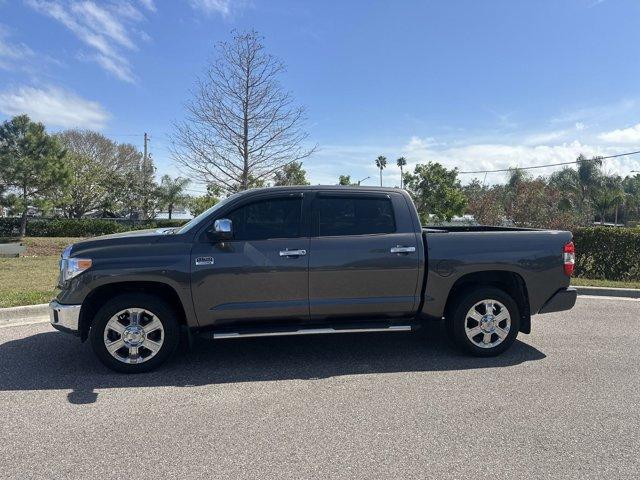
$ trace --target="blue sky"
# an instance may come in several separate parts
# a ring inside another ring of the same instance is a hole
[[[0,120],[25,111],[54,131],[75,126],[99,130],[118,141],[141,144],[143,131],[151,135],[151,151],[161,173],[178,174],[167,151],[173,121],[182,119],[190,89],[212,55],[215,42],[229,38],[231,30],[254,28],[264,35],[267,49],[288,65],[281,82],[308,111],[307,131],[320,150],[304,162],[312,183],[336,183],[339,174],[350,174],[355,180],[371,176],[370,184],[377,182],[374,158],[382,153],[393,163],[402,154],[413,164],[433,160],[463,170],[571,161],[581,152],[587,155],[618,153],[640,148],[640,3],[635,0],[444,1],[115,0],[111,1],[0,0]],[[640,168],[640,156],[607,161],[606,170],[624,175]],[[386,185],[399,185],[399,171],[392,165],[384,173]],[[503,181],[502,174],[489,174],[487,182]]]

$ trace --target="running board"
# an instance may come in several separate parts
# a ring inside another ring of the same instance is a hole
[[[327,334],[350,333],[392,332],[412,331],[412,326],[408,325],[394,325],[394,326],[375,328],[349,328],[339,329],[331,328],[313,328],[285,331],[263,332],[214,332],[211,336],[215,339],[230,339],[239,338],[262,337],[284,336],[305,335]]]

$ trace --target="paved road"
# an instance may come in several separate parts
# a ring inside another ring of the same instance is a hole
[[[496,359],[476,359],[460,356],[445,345],[442,331],[438,328],[427,338],[403,333],[217,341],[200,341],[192,352],[179,356],[159,372],[135,376],[116,375],[106,370],[93,357],[88,346],[43,324],[0,328],[0,478],[93,478],[97,479],[210,478],[297,479],[328,478],[550,478],[638,478],[640,464],[640,302],[581,298],[573,311],[536,317],[532,336],[523,335],[508,353]]]

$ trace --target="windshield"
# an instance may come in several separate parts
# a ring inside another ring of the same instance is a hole
[[[191,230],[199,225],[208,218],[212,214],[227,204],[233,199],[240,195],[237,193],[230,196],[211,207],[200,214],[188,222],[179,229],[174,233],[180,234],[185,233]]]

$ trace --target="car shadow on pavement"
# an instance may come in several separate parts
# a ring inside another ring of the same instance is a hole
[[[491,358],[476,358],[460,354],[447,343],[442,326],[436,325],[428,334],[385,333],[326,335],[303,337],[277,337],[214,341],[197,338],[191,350],[178,352],[170,362],[156,371],[144,374],[126,375],[113,372],[102,366],[92,352],[89,343],[81,344],[78,339],[58,332],[42,333],[0,344],[0,391],[64,389],[72,390],[68,396],[69,402],[77,404],[94,403],[97,399],[96,389],[113,388],[167,386],[194,386],[230,383],[301,379],[318,379],[348,375],[408,372],[429,372],[506,367],[545,358],[544,354],[535,348],[519,340],[506,352],[500,356]]]

